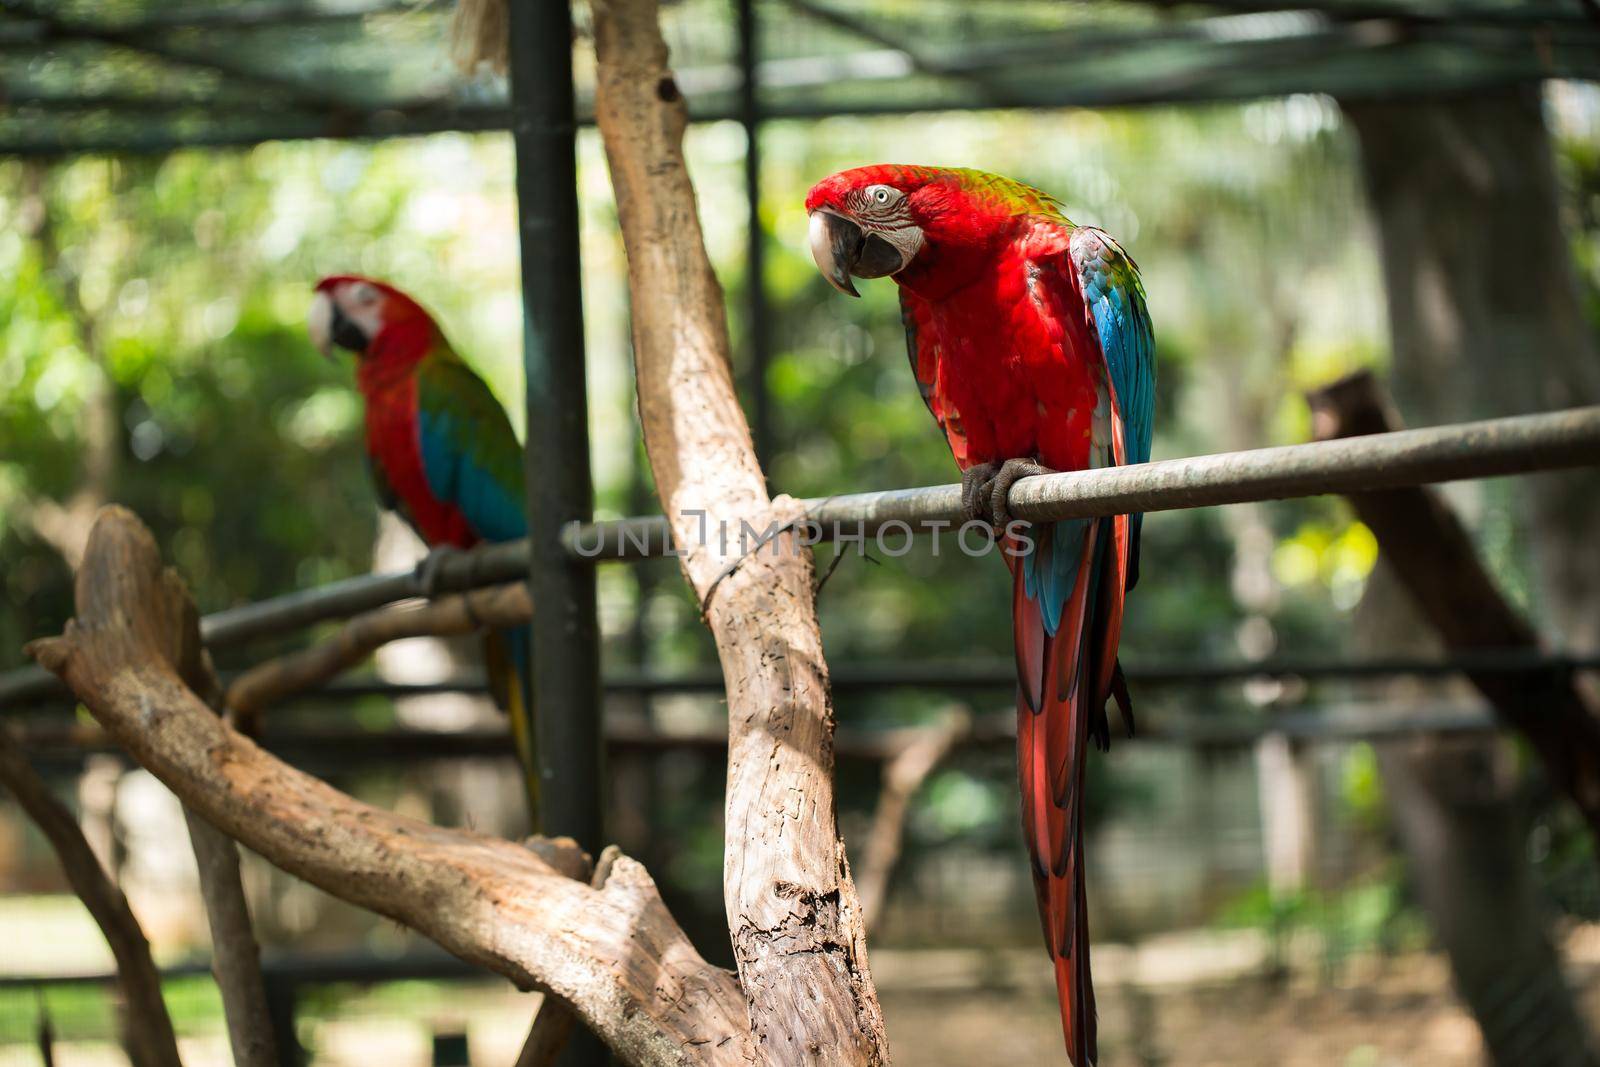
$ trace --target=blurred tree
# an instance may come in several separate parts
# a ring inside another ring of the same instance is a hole
[[[1561,223],[1551,144],[1537,87],[1521,87],[1459,99],[1351,106],[1347,109],[1360,138],[1367,184],[1379,228],[1389,306],[1394,392],[1403,412],[1418,425],[1600,402],[1600,365],[1578,295]],[[1527,857],[1526,774],[1506,740],[1491,738],[1387,744],[1379,755],[1399,831],[1411,861],[1411,875],[1449,959],[1458,990],[1477,1020],[1494,1061],[1504,1067],[1595,1063],[1590,1037],[1565,983]],[[1533,547],[1539,576],[1535,616],[1558,642],[1592,649],[1600,622],[1593,605],[1600,590],[1600,557],[1591,548],[1600,517],[1600,474],[1587,472],[1528,478],[1517,489],[1529,505],[1526,515],[1502,498],[1496,507]],[[1362,606],[1362,640],[1375,653],[1429,642],[1398,585],[1380,570]]]
[[[50,282],[57,300],[75,327],[77,348],[86,358],[84,395],[80,423],[82,446],[80,485],[61,505],[48,498],[36,501],[26,516],[34,531],[75,568],[80,561],[94,513],[109,497],[119,461],[118,405],[101,338],[99,315],[85,303],[83,273],[64,257],[59,237],[64,220],[59,206],[47,193],[48,166],[35,161],[23,164],[18,209],[22,233],[34,243],[43,280]]]

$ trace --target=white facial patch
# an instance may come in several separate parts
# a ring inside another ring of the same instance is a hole
[[[893,245],[900,254],[903,265],[909,265],[923,246],[925,240],[923,228],[915,225],[907,225],[896,229],[879,233],[879,236]]]
[[[380,332],[383,325],[382,318],[383,294],[371,285],[361,280],[344,284],[335,289],[334,298],[344,316],[360,329],[363,335],[370,340]]]
[[[324,291],[315,292],[308,314],[307,328],[310,338],[315,347],[325,356],[330,356],[332,347],[332,324],[334,304],[328,293]]]

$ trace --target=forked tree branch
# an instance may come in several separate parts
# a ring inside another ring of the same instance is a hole
[[[122,891],[101,866],[72,813],[53,796],[44,781],[29,764],[7,729],[0,728],[0,781],[44,833],[56,853],[68,881],[99,926],[115,958],[123,999],[121,1025],[123,1042],[134,1067],[180,1067],[175,1035],[161,992],[159,975],[151,958],[149,944]]]
[[[178,667],[199,647],[195,610],[179,578],[164,569],[150,533],[129,511],[103,508],[76,581],[76,616],[62,636],[33,642],[28,652],[68,684],[115,740],[197,814],[278,866],[351,903],[383,914],[424,934],[459,957],[563,1000],[629,1064],[748,1064],[756,1059],[743,1001],[733,976],[704,962],[671,918],[643,866],[620,856],[598,890],[561,873],[533,849],[472,831],[440,828],[365,805],[278,760],[221,721],[183,681]]]
[[[263,710],[293,695],[317,687],[362,662],[387,643],[412,637],[464,635],[489,627],[509,627],[530,621],[532,608],[526,583],[518,581],[447,596],[418,605],[383,608],[352,617],[333,635],[306,648],[257,665],[238,676],[228,687],[225,704],[248,732]]]
[[[705,250],[693,189],[681,149],[687,109],[671,72],[654,0],[593,0],[593,33],[597,63],[595,111],[610,169],[628,261],[640,415],[654,478],[688,577],[715,638],[728,690],[729,751],[724,887],[728,923],[749,1014],[766,1063],[880,1064],[889,1060],[882,1018],[867,962],[864,921],[835,822],[833,712],[815,609],[812,557],[789,526],[802,512],[790,498],[770,499],[733,386],[723,297]]]

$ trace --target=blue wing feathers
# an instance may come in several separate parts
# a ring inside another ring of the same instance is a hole
[[[1039,605],[1046,633],[1054,637],[1060,626],[1064,607],[1071,597],[1075,587],[1081,551],[1090,520],[1060,520],[1052,524],[1035,526],[1033,534],[1036,538],[1050,537],[1048,546],[1039,543],[1023,562],[1026,597]]]
[[[1129,463],[1149,462],[1153,431],[1156,365],[1154,331],[1134,262],[1111,238],[1098,230],[1078,230],[1071,247],[1085,303],[1091,312],[1123,422],[1125,455]],[[1132,588],[1138,578],[1142,514],[1131,515],[1128,588]]]
[[[452,502],[458,507],[478,537],[491,542],[514,540],[526,535],[527,529],[523,500],[507,490],[469,450],[461,447],[462,440],[471,440],[472,428],[460,426],[457,417],[448,410],[421,410],[419,414],[419,433],[425,473],[431,489],[439,499]]]
[[[478,539],[495,542],[518,539],[527,534],[522,487],[522,454],[504,410],[482,380],[447,347],[431,354],[417,368],[418,429],[425,476],[436,498],[456,505]]]
[[[1070,248],[1084,302],[1091,314],[1123,424],[1125,457],[1130,464],[1149,461],[1154,413],[1155,364],[1153,327],[1133,262],[1110,237],[1096,229],[1077,230]],[[1036,529],[1035,537],[1050,537],[1049,551],[1036,551],[1024,561],[1025,594],[1039,605],[1047,634],[1054,635],[1061,624],[1064,607],[1072,595],[1089,520],[1069,520]],[[1131,517],[1129,587],[1136,581],[1142,515]],[[1093,569],[1097,574],[1102,564],[1098,559]]]

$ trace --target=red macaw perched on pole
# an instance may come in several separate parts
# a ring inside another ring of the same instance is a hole
[[[1067,1051],[1075,1066],[1096,1061],[1096,1018],[1090,972],[1082,842],[1084,768],[1087,743],[1110,744],[1105,705],[1114,695],[1131,732],[1131,707],[1117,657],[1125,593],[1137,580],[1140,515],[1061,521],[1028,528],[1011,521],[1006,502],[1013,482],[1028,475],[1146,461],[1150,452],[1155,374],[1153,330],[1134,262],[1101,230],[1073,225],[1052,197],[1018,182],[973,170],[879,165],[844,171],[818,183],[807,196],[811,251],[821,271],[838,290],[858,296],[851,279],[891,276],[898,282],[914,376],[961,469],[966,516],[995,525],[1013,578],[1013,619],[1018,681],[1018,737],[1023,823],[1044,931],[1055,969]]]
[[[454,351],[431,316],[410,297],[385,283],[356,276],[331,276],[318,282],[309,317],[309,333],[325,356],[337,345],[358,355],[357,385],[365,400],[366,442],[372,476],[382,504],[398,512],[433,550],[421,568],[425,586],[431,586],[443,555],[481,543],[521,539],[527,535],[522,452],[505,412],[486,385]],[[534,749],[527,627],[486,634],[485,664],[495,700],[508,713],[536,830],[539,816],[539,778]]]

